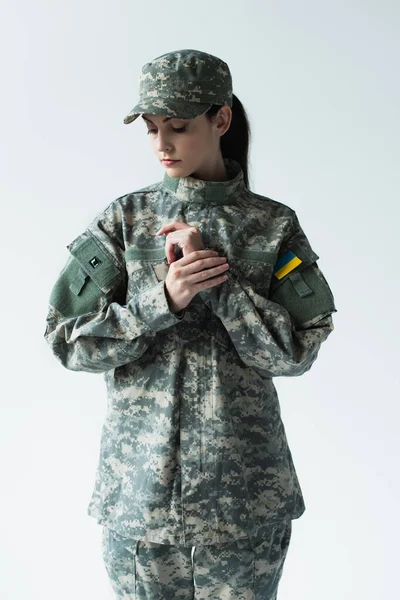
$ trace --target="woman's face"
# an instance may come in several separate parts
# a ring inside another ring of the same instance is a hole
[[[220,136],[228,129],[230,122],[230,107],[223,107],[212,122],[204,115],[192,119],[172,118],[165,115],[145,114],[141,115],[145,122],[153,150],[156,156],[171,177],[183,177],[190,176],[206,180],[212,177],[215,172],[216,165],[220,166],[222,159],[220,148]],[[168,158],[178,161],[169,166],[162,160]],[[227,116],[229,121],[226,127]]]

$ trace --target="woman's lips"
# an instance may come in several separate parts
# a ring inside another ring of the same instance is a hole
[[[165,166],[172,166],[178,162],[181,162],[178,160],[162,160],[162,161]]]

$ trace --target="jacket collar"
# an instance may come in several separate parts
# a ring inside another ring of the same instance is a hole
[[[230,179],[228,181],[216,182],[201,180],[190,176],[178,178],[174,178],[165,173],[162,183],[163,187],[168,190],[181,201],[185,202],[209,204],[233,204],[246,188],[243,178],[243,172],[239,163],[231,158],[223,158]]]

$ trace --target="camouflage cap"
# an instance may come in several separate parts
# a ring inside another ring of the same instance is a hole
[[[207,53],[191,49],[183,49],[162,55],[144,65],[140,76],[139,101],[124,120],[125,125],[131,123],[142,113],[163,114],[173,117],[186,118],[190,119],[204,114],[213,104],[222,105],[226,104],[232,107],[232,78],[228,65],[217,57]]]

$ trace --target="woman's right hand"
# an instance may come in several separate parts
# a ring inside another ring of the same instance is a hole
[[[196,294],[203,290],[217,286],[227,279],[225,273],[229,267],[225,257],[218,256],[218,253],[212,250],[196,250],[171,263],[165,282],[165,287],[170,308],[172,312],[178,312],[185,308]]]

